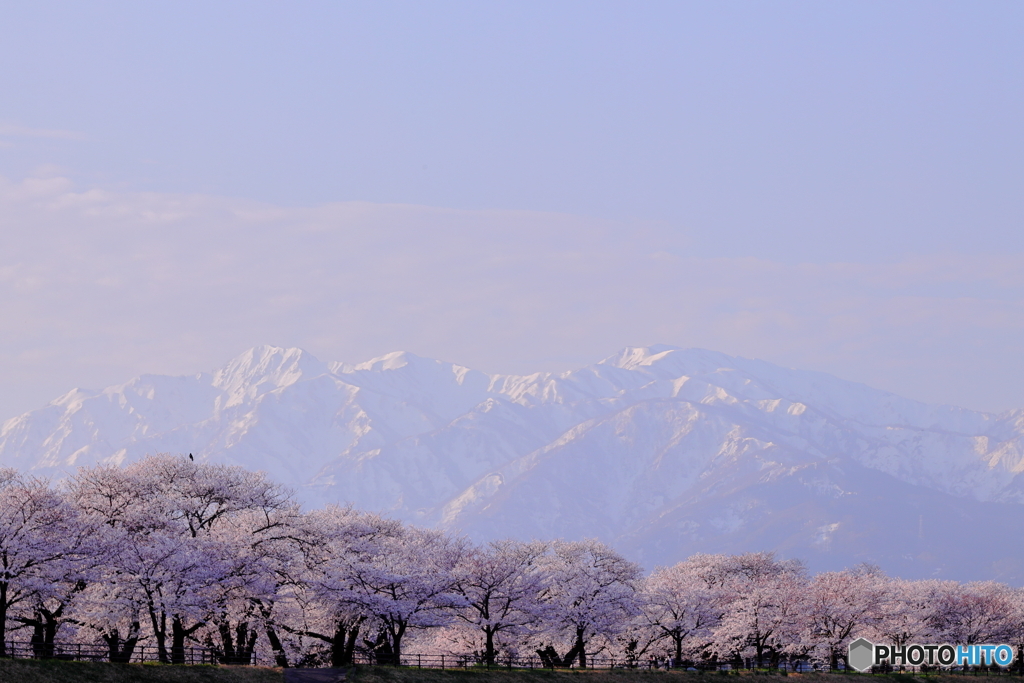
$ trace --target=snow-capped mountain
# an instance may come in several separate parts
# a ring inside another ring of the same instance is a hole
[[[489,375],[444,362],[396,352],[358,365],[322,362],[302,350],[262,347],[249,350],[217,371],[185,377],[143,376],[96,393],[74,390],[49,405],[6,422],[0,433],[0,463],[57,478],[82,465],[129,462],[155,452],[192,452],[199,459],[261,469],[295,489],[305,503],[347,502],[418,523],[462,530],[479,540],[501,537],[600,537],[648,566],[673,562],[692,553],[775,549],[787,557],[803,557],[815,571],[871,560],[894,574],[1024,582],[1024,553],[1011,539],[1024,520],[1024,411],[995,415],[920,403],[820,373],[793,370],[704,350],[659,347],[627,349],[599,363],[575,371],[524,376]]]

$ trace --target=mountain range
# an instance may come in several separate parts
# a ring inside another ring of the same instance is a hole
[[[560,373],[493,375],[407,353],[393,353],[356,365],[322,362],[303,350],[265,346],[248,350],[216,371],[180,377],[144,375],[101,391],[73,390],[48,405],[4,422],[0,436],[0,464],[59,479],[83,465],[128,463],[155,452],[193,453],[196,459],[262,470],[293,489],[306,507],[345,502],[414,523],[460,531],[479,541],[500,538],[600,538],[648,567],[673,563],[697,552],[740,552],[765,549],[804,560],[813,572],[871,562],[893,575],[1024,583],[1024,548],[1015,542],[1024,520],[1024,410],[993,414],[918,402],[821,373],[797,370],[705,350],[668,347],[629,348],[588,367]]]

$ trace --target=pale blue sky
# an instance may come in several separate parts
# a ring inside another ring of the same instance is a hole
[[[144,371],[185,372],[212,367],[250,345],[276,343],[303,345],[326,359],[356,361],[401,348],[502,372],[571,367],[633,344],[697,345],[834,373],[919,398],[994,410],[1023,405],[1024,264],[1024,4],[1007,2],[365,2],[41,2],[5,5],[0,30],[0,210],[0,314],[0,419],[35,406],[74,385],[102,386]],[[356,258],[343,285],[327,252],[309,277],[308,211],[330,231],[332,248]],[[322,206],[352,201],[437,207],[457,212],[408,214],[376,206],[372,242],[359,222]],[[404,255],[418,264],[371,288],[353,275]],[[253,201],[272,237],[252,246],[239,208]],[[170,304],[154,273],[166,271],[189,280]],[[270,301],[307,301],[277,318],[263,318]],[[488,282],[497,290],[470,303],[455,293],[485,291]],[[158,213],[165,235],[139,227]],[[280,272],[279,290],[267,290],[266,272]],[[176,214],[166,208],[184,195],[189,208]],[[80,244],[73,250],[51,249],[52,240]],[[583,257],[594,272],[566,268]]]

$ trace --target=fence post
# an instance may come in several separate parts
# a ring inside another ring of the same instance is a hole
[[[441,669],[444,670],[445,668],[445,657],[443,653],[441,656]]]
[[[419,654],[417,654],[417,668],[420,669],[421,667],[421,655]]]

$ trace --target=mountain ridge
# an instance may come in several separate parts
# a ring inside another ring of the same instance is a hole
[[[597,537],[628,549],[646,563],[667,563],[707,548],[752,549],[753,528],[789,553],[810,557],[822,568],[880,559],[911,573],[967,578],[981,566],[998,567],[1003,580],[1024,580],[1016,553],[995,544],[969,563],[933,542],[906,561],[899,552],[873,550],[865,520],[920,518],[917,530],[953,513],[1024,524],[1024,409],[992,414],[918,402],[819,372],[796,370],[712,351],[659,345],[627,348],[587,367],[558,373],[490,375],[455,364],[396,351],[358,364],[322,361],[302,349],[265,346],[249,349],[214,371],[176,377],[144,375],[97,392],[75,389],[41,408],[6,421],[0,428],[0,463],[60,479],[79,465],[124,464],[154,452],[191,452],[200,459],[261,469],[294,489],[305,504],[350,503],[417,523],[462,530],[478,540],[500,537]],[[909,526],[899,543],[914,548],[923,542]],[[891,499],[879,502],[872,490],[891,491]],[[900,490],[923,511],[909,510]]]

